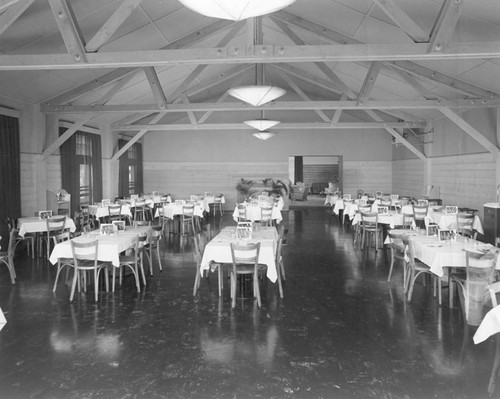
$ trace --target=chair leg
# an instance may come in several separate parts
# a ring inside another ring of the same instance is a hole
[[[284,297],[283,292],[282,281],[281,277],[281,273],[279,269],[280,267],[280,265],[278,265],[278,282],[280,298],[282,298]]]
[[[157,241],[156,245],[156,249],[158,260],[160,273],[162,271],[162,267],[160,255],[159,241]]]
[[[234,273],[232,271],[231,274],[231,292],[232,304],[232,308],[233,310],[236,306],[236,277]]]
[[[259,284],[258,273],[254,273],[254,295],[256,296],[257,300],[258,307],[261,308],[261,301]]]
[[[199,265],[196,265],[196,273],[195,280],[193,288],[193,296],[195,296],[199,287],[201,278],[201,274],[199,269]]]
[[[223,281],[223,276],[222,264],[219,264],[218,269],[218,285],[219,297],[223,296],[222,295]]]
[[[392,273],[393,269],[394,261],[394,254],[391,248],[391,261],[390,268],[387,281],[390,282],[391,280]]]
[[[72,285],[70,295],[70,302],[72,302],[74,297],[74,294],[77,282],[77,280],[79,285],[79,273],[78,269],[75,269]]]

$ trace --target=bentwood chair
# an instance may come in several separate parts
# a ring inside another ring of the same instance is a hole
[[[438,291],[438,301],[440,306],[442,303],[442,293],[440,277],[436,275],[430,271],[430,267],[416,259],[415,260],[414,253],[413,244],[408,236],[403,236],[402,240],[406,250],[407,262],[407,295],[408,302],[410,302],[412,297],[415,282],[419,276],[423,276],[427,275],[431,276],[433,280],[433,284],[434,296],[436,296],[436,287]]]
[[[413,213],[411,214],[403,213],[403,217],[402,228],[405,229],[411,229],[413,226],[415,222],[415,218]]]
[[[186,204],[182,206],[182,214],[180,215],[181,231],[182,235],[186,235],[186,230],[187,232],[190,228],[192,232],[194,235],[195,233],[195,223],[194,208],[194,204]]]
[[[192,237],[193,243],[193,254],[196,264],[196,272],[194,285],[193,290],[193,296],[195,296],[200,286],[202,275],[200,270],[201,266],[201,263],[205,245],[207,240],[203,234],[197,233]],[[223,283],[223,268],[222,264],[214,262],[210,262],[210,270],[213,271],[217,270],[218,274],[218,289],[219,297],[223,296],[222,295]]]
[[[429,205],[413,205],[413,211],[415,222],[418,227],[425,228],[425,219],[428,213],[428,211]]]
[[[10,279],[12,284],[15,284],[16,274],[14,266],[14,255],[16,242],[16,238],[18,233],[17,229],[11,229],[9,236],[9,240],[8,247],[6,252],[0,252],[0,263],[5,264],[9,272]]]
[[[260,207],[261,211],[261,215],[260,222],[261,225],[272,226],[273,222],[272,217],[272,213],[273,207],[272,205],[270,206],[262,206]]]
[[[70,241],[73,255],[74,269],[74,274],[70,296],[70,302],[72,302],[77,284],[78,284],[79,290],[83,280],[84,291],[86,291],[86,272],[92,272],[95,292],[95,301],[98,302],[99,284],[99,278],[101,270],[107,267],[107,263],[102,263],[98,261],[98,247],[99,241],[95,240],[88,242],[76,242],[73,240]],[[106,287],[108,290],[108,281],[106,278]]]
[[[243,244],[235,242],[231,242],[230,244],[232,259],[232,267],[230,273],[231,288],[232,308],[236,308],[236,291],[237,279],[239,275],[252,275],[253,279],[253,289],[254,295],[257,299],[257,303],[259,308],[261,307],[261,299],[259,285],[259,268],[258,259],[260,251],[260,242],[254,243],[249,242]]]
[[[67,279],[69,270],[74,268],[74,263],[73,258],[59,258],[57,265],[57,270],[53,288],[53,292],[56,292],[57,284],[61,272],[66,266],[66,277]],[[65,231],[52,237],[55,245],[62,242],[70,240],[70,231]]]
[[[221,195],[219,195],[214,197],[214,201],[210,206],[212,213],[213,216],[215,217],[218,212],[221,217],[223,215],[222,200],[223,196]]]
[[[496,303],[495,290],[495,269],[497,254],[493,252],[484,254],[473,251],[466,251],[466,272],[465,279],[454,276],[452,278],[457,285],[464,318],[467,324],[475,326],[479,325],[483,316],[483,304],[489,295],[493,304]]]
[[[144,246],[144,250],[147,250],[146,254],[148,258],[149,264],[150,275],[153,276],[153,253],[156,252],[160,273],[163,269],[162,268],[160,252],[160,241],[162,237],[162,226],[152,226],[148,233],[148,243]]]
[[[237,205],[238,213],[238,221],[241,222],[248,221],[246,212],[246,208],[245,204],[241,203]]]
[[[149,209],[151,209],[146,205],[145,201],[137,201],[135,202],[134,213],[134,221],[143,220],[141,221],[148,220],[150,213]]]
[[[365,239],[369,248],[372,238],[375,237],[375,251],[378,252],[379,240],[383,243],[382,236],[382,229],[378,222],[378,213],[374,212],[360,212],[361,216],[361,236],[362,234],[361,243],[361,248],[364,249],[365,247]]]
[[[391,252],[391,262],[388,276],[387,281],[390,282],[391,280],[394,264],[397,261],[401,262],[403,269],[403,291],[406,295],[407,289],[407,272],[406,251],[406,247],[402,239],[405,234],[398,233],[389,230],[388,235],[391,241],[389,245]]]
[[[476,238],[477,232],[475,232],[473,228],[474,218],[474,214],[468,213],[457,213],[457,233],[470,238]]]
[[[22,237],[16,234],[14,245],[14,256],[17,246],[23,242],[27,243],[26,244],[27,251],[28,257],[31,254],[34,259],[35,255],[35,240],[36,236],[29,233],[27,233]],[[16,224],[14,219],[8,217],[5,219],[8,229],[9,233],[16,228]]]
[[[134,238],[132,244],[132,248],[128,250],[124,254],[119,256],[119,281],[120,285],[122,284],[123,270],[127,268],[131,270],[131,271],[134,276],[137,290],[137,292],[141,292],[139,278],[139,268],[142,273],[143,281],[145,281],[145,277],[142,262],[142,246],[140,243],[140,237],[138,236]],[[115,292],[115,279],[116,267],[113,267],[112,292]]]
[[[53,241],[52,237],[59,234],[64,232],[66,220],[66,216],[56,216],[51,218],[46,219],[46,227],[47,225],[46,235],[40,235],[39,251],[40,253],[44,241],[46,245],[46,250],[47,260],[50,256],[51,244]]]
[[[122,219],[122,214],[121,209],[122,211],[122,205],[120,204],[110,204],[112,205],[108,205],[108,214],[107,221],[108,223],[112,223],[112,221],[121,221]]]

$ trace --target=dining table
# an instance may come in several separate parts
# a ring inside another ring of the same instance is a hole
[[[108,207],[107,205],[97,204],[92,204],[94,205],[89,205],[89,214],[99,219],[110,216],[109,215]],[[123,215],[129,218],[131,218],[132,217],[131,208],[130,204],[122,203],[121,211],[121,215]]]
[[[41,233],[47,231],[47,224],[46,219],[41,219],[38,217],[22,217],[18,219],[18,234],[22,237],[29,233]],[[76,231],[76,226],[72,218],[66,217],[65,225],[65,229],[69,229],[71,233]]]
[[[266,275],[268,279],[274,283],[277,279],[277,272],[275,260],[278,237],[278,233],[275,227],[263,226],[258,226],[254,228],[250,239],[242,240],[237,240],[236,226],[227,226],[221,230],[221,232],[208,242],[204,250],[200,267],[200,273],[210,269],[210,263],[213,262],[223,264],[232,264],[232,256],[230,246],[231,242],[236,242],[261,243],[258,262],[267,266],[267,270]]]
[[[457,229],[457,214],[452,214],[439,210],[440,211],[435,211],[430,208],[425,220],[426,226],[430,223],[437,224],[440,229]],[[480,234],[484,236],[484,231],[482,223],[478,215],[474,215],[473,224],[472,229],[476,231]]]
[[[247,202],[249,203],[245,203],[246,213],[246,218],[252,222],[259,221],[261,218],[261,210],[263,206],[262,204],[251,202]],[[279,203],[276,203],[272,208],[271,219],[275,221],[279,224],[283,220],[282,215]],[[233,220],[238,221],[239,217],[238,205],[237,204],[232,214]]]
[[[120,263],[120,254],[133,246],[135,238],[141,235],[147,235],[150,228],[149,226],[126,226],[125,230],[114,233],[109,235],[101,234],[99,230],[94,230],[85,235],[78,236],[70,240],[58,243],[54,247],[50,255],[49,260],[52,264],[56,264],[59,258],[72,258],[73,256],[71,245],[71,241],[84,243],[93,241],[97,239],[99,241],[97,259],[102,262],[109,262],[114,266],[119,267]]]
[[[183,207],[187,201],[183,202],[176,201],[176,202],[167,203],[163,207],[163,216],[169,219],[173,219],[175,216],[183,214]],[[194,204],[194,208],[193,215],[202,218],[204,217],[204,212],[208,212],[209,208],[207,204],[202,200],[196,200]],[[157,209],[155,213],[155,219],[161,216],[159,209]]]

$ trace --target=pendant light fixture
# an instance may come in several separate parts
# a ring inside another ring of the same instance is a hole
[[[268,14],[284,8],[295,2],[295,0],[179,0],[184,6],[200,14],[210,17],[239,21],[249,18]]]
[[[257,138],[264,141],[269,139],[273,137],[276,133],[268,131],[260,131],[258,132],[254,132],[252,135]]]

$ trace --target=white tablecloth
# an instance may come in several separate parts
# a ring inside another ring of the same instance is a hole
[[[109,216],[108,208],[107,206],[93,205],[89,205],[89,214],[96,217],[98,219]],[[126,216],[128,217],[132,217],[131,211],[130,209],[130,205],[126,204],[122,204],[121,213],[121,214]]]
[[[258,206],[247,204],[246,209],[246,215],[247,219],[253,222],[257,221],[261,219],[261,207],[257,205]],[[273,206],[271,218],[279,224],[282,220],[282,215],[280,210],[278,206]],[[238,206],[236,206],[232,216],[235,221],[238,221],[238,217],[239,215],[238,210]]]
[[[97,239],[99,241],[98,248],[98,260],[104,262],[110,262],[115,266],[119,267],[119,254],[124,251],[130,249],[136,236],[147,234],[150,227],[146,226],[140,226],[136,228],[127,227],[125,231],[110,236],[102,235],[95,231],[87,236],[79,236],[72,239],[73,241],[80,242],[89,242]],[[57,244],[52,251],[49,259],[52,264],[56,264],[59,258],[72,258],[73,256],[70,241],[66,241]]]
[[[484,317],[475,334],[474,335],[473,340],[475,344],[480,343],[484,341],[492,335],[500,332],[500,304],[489,311]]]
[[[448,267],[462,268],[466,267],[466,250],[473,251],[484,250],[494,247],[488,244],[468,239],[458,235],[455,241],[438,241],[437,237],[430,237],[423,235],[410,237],[414,244],[414,256],[430,267],[430,271],[441,277],[444,273],[443,268]],[[500,269],[500,256],[497,262],[496,269]]]
[[[435,212],[429,211],[425,221],[427,226],[429,222],[437,224],[441,229],[457,229],[457,214],[447,214],[443,212]],[[484,230],[480,219],[476,214],[473,221],[473,230],[476,230],[479,234],[484,235]]]
[[[37,217],[29,217],[27,218],[19,218],[18,223],[19,235],[23,237],[26,233],[30,233],[47,232],[47,224],[45,219],[41,219]],[[69,229],[72,233],[76,230],[76,226],[72,218],[66,217],[65,228]]]
[[[177,204],[174,202],[168,204],[163,207],[164,217],[172,219],[177,215],[181,215],[183,212],[183,205]],[[196,202],[194,209],[194,216],[203,217],[203,213],[205,212],[205,205],[203,200]],[[160,213],[158,209],[155,214],[155,218],[159,217]]]
[[[235,236],[236,227],[226,227],[206,245],[203,255],[200,270],[209,270],[211,261],[219,263],[227,263],[232,264],[232,259],[230,247],[231,242],[236,241]],[[258,263],[267,265],[267,276],[272,282],[276,282],[277,278],[277,273],[275,261],[276,248],[278,237],[278,233],[274,227],[259,227],[259,230],[253,232],[252,237],[248,242],[260,242],[261,244]]]

